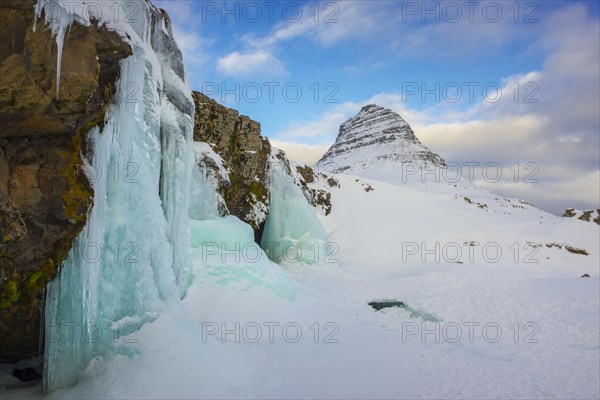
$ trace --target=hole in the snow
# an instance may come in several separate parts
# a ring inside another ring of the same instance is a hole
[[[398,307],[406,309],[406,305],[403,302],[399,301],[373,301],[367,304],[378,311],[383,309],[385,308]]]
[[[440,322],[440,319],[429,313],[419,310],[414,309],[401,301],[393,300],[385,300],[381,301],[372,301],[367,304],[377,311],[387,308],[397,307],[405,310],[409,313],[411,318],[419,318],[425,321],[436,322]]]
[[[42,375],[34,368],[30,367],[27,367],[23,368],[13,368],[13,375],[21,381],[26,382],[35,380],[42,379]]]

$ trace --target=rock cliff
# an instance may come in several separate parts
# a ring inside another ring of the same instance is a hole
[[[236,216],[251,225],[255,231],[257,241],[260,241],[261,231],[267,216],[269,208],[268,178],[269,172],[269,156],[271,149],[268,139],[262,136],[260,124],[246,116],[240,116],[238,111],[224,106],[198,92],[192,92],[196,108],[194,126],[194,141],[209,143],[224,162],[228,176],[218,178],[218,190],[224,199],[229,213]],[[214,168],[216,164],[211,160],[201,161],[203,168]],[[214,174],[219,176],[219,171]]]
[[[0,218],[2,230],[0,237],[0,316],[2,327],[0,338],[0,360],[8,361],[37,354],[39,347],[40,307],[43,303],[43,291],[47,283],[54,278],[60,265],[86,221],[88,211],[92,205],[93,191],[82,169],[83,158],[86,154],[86,134],[93,125],[102,126],[107,108],[112,100],[120,73],[119,60],[132,54],[131,48],[119,35],[94,21],[87,27],[75,21],[65,35],[58,97],[56,77],[58,46],[42,15],[34,31],[34,0],[4,0],[0,6],[0,193]]]

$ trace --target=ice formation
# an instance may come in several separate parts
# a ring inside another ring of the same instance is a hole
[[[195,220],[202,220],[214,218],[220,215],[219,207],[226,209],[225,201],[217,191],[218,183],[214,175],[208,167],[201,165],[202,161],[205,157],[212,159],[219,168],[220,176],[227,178],[229,172],[225,167],[222,158],[217,154],[213,150],[209,144],[204,142],[194,142],[194,149],[196,165],[193,166],[190,199],[194,199],[189,203],[189,218]]]
[[[335,250],[335,244],[328,242],[326,232],[317,217],[314,210],[307,201],[300,187],[295,184],[293,178],[287,172],[283,163],[272,156],[271,168],[270,199],[270,211],[266,221],[261,242],[261,246],[272,260],[281,264],[296,264],[337,263],[332,254]]]
[[[284,306],[296,297],[296,285],[286,271],[272,261],[312,263],[326,262],[329,249],[325,232],[302,192],[282,170],[275,167],[271,187],[272,206],[262,244],[272,259],[255,243],[252,228],[235,217],[220,217],[215,185],[194,161],[194,146],[198,157],[209,151],[204,144],[193,145],[192,138],[194,108],[180,53],[174,41],[165,15],[148,1],[94,3],[94,13],[85,3],[77,4],[60,0],[39,0],[35,7],[36,20],[42,17],[57,39],[57,98],[59,91],[61,56],[65,35],[73,21],[89,26],[91,15],[120,34],[133,50],[133,54],[120,62],[121,70],[114,101],[107,112],[103,127],[93,127],[87,134],[89,152],[84,170],[94,189],[94,202],[84,229],[74,244],[56,279],[48,285],[45,313],[46,344],[45,349],[44,388],[47,393],[78,383],[81,375],[93,362],[111,354],[129,356],[137,351],[126,339],[145,324],[158,318],[167,300],[184,298],[189,288],[188,304],[211,295],[216,298],[235,293],[260,297]],[[135,19],[124,18],[132,4],[137,5]]]
[[[191,191],[189,228],[193,263],[193,281],[187,297],[184,301],[193,317],[198,308],[205,308],[200,304],[208,304],[231,296],[238,297],[242,294],[267,297],[270,303],[293,300],[296,295],[296,286],[286,271],[270,260],[263,250],[254,240],[254,232],[251,226],[232,215],[221,217],[217,208],[216,183],[195,164]],[[217,162],[220,158],[209,150],[210,146],[205,143],[195,143],[197,158],[209,153]],[[200,324],[202,318],[196,318]],[[239,305],[234,306],[239,309]]]
[[[166,30],[163,14],[148,2],[137,0],[136,5],[140,11],[132,21],[113,18],[115,5],[125,7],[120,3],[96,3],[100,21],[120,33],[133,49],[133,55],[121,62],[121,73],[114,105],[107,112],[104,129],[93,128],[88,135],[91,151],[86,173],[94,189],[94,204],[87,223],[62,267],[59,276],[48,286],[46,306],[46,339],[44,385],[46,391],[74,384],[91,359],[104,353],[110,347],[117,352],[127,352],[126,347],[119,348],[120,339],[154,318],[164,298],[184,296],[190,277],[188,223],[189,188],[193,161],[192,144],[193,104],[178,50],[171,36]],[[46,7],[54,12],[45,12],[46,20],[56,37],[59,52],[57,86],[60,79],[60,55],[65,31],[74,19],[85,25],[89,24],[86,14],[62,1],[40,0],[35,8],[38,18]]]
[[[37,25],[37,20],[43,11],[45,11],[44,15],[46,24],[50,26],[52,33],[56,37],[57,51],[56,76],[56,97],[59,98],[60,82],[60,77],[62,61],[62,55],[65,33],[73,21],[78,15],[70,12],[71,8],[69,7],[65,7],[64,1],[38,0],[35,6],[36,17],[34,21],[33,30],[36,31]],[[84,22],[84,18],[79,18],[80,22]]]
[[[273,263],[254,240],[254,233],[252,227],[235,216],[227,216],[202,221],[190,220],[190,234],[194,257],[194,284],[197,290],[206,292],[211,287],[216,287],[220,290],[233,290],[239,292],[270,292],[280,299],[293,300],[296,294],[295,284],[286,272],[278,265]]]

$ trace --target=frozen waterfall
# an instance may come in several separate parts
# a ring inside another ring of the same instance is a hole
[[[90,153],[86,173],[94,189],[94,204],[85,227],[63,265],[58,277],[48,285],[46,305],[46,336],[44,386],[47,391],[74,384],[93,358],[110,350],[127,354],[127,337],[145,323],[154,319],[164,299],[183,296],[190,281],[190,262],[188,230],[188,206],[193,158],[192,147],[193,104],[184,73],[180,54],[168,30],[163,14],[148,2],[136,1],[140,12],[134,25],[109,19],[102,21],[121,34],[133,49],[133,55],[122,61],[115,102],[108,111],[102,131],[96,126],[88,134]],[[60,8],[70,24],[74,20],[89,25],[84,16],[69,14],[62,1],[41,0],[36,7],[37,16],[51,3],[54,10]],[[45,17],[58,41],[62,41],[66,27],[64,18],[51,20]],[[106,16],[114,15],[114,2],[104,2],[100,13]]]
[[[270,180],[270,210],[265,225],[261,245],[270,259],[280,264],[338,264],[333,255],[336,249],[334,243],[328,243],[327,235],[314,210],[307,201],[300,187],[295,184],[292,177],[287,173],[284,163],[272,157]]]

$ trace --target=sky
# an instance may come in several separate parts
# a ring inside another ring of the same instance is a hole
[[[600,208],[600,33],[599,5],[594,1],[318,1],[206,1],[162,0],[153,2],[170,13],[176,39],[183,53],[191,87],[261,123],[262,134],[294,160],[313,165],[335,140],[341,123],[356,114],[363,105],[374,103],[395,110],[410,124],[420,141],[463,172],[463,176],[499,194],[521,198],[558,215],[568,208],[586,209]]]

